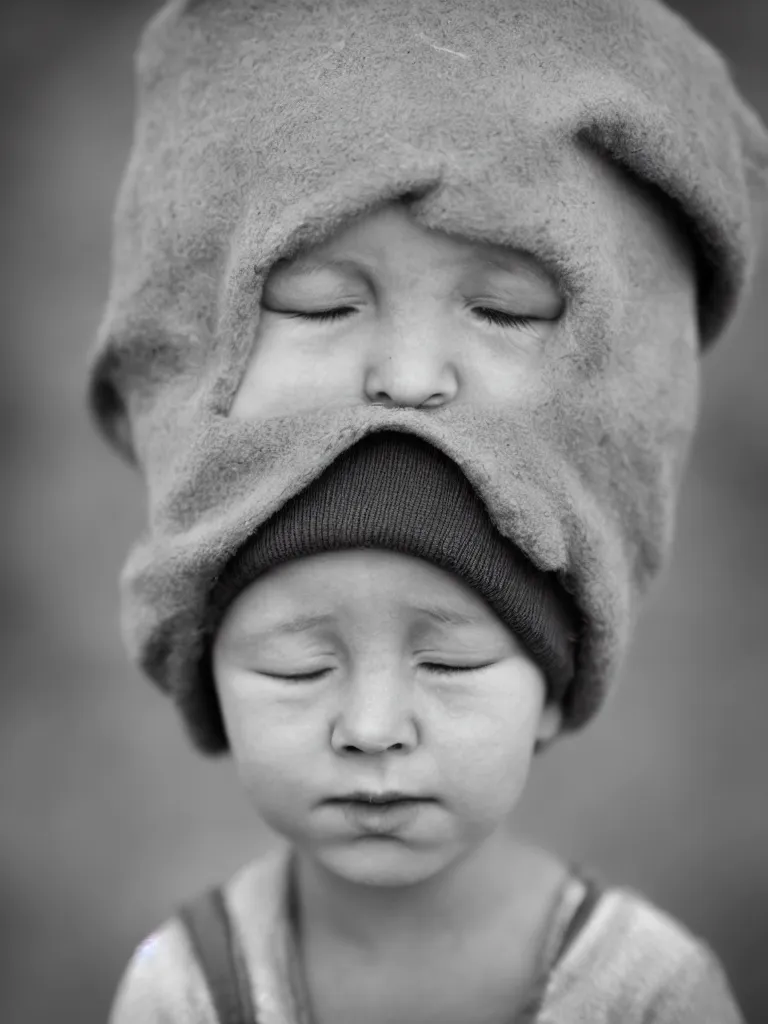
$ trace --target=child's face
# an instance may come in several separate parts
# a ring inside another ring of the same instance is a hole
[[[283,564],[256,580],[231,606],[214,642],[213,661],[215,680],[235,761],[251,800],[266,822],[335,874],[363,884],[407,884],[424,880],[478,846],[505,821],[523,792],[536,740],[550,738],[559,727],[559,710],[545,704],[545,684],[539,668],[486,602],[463,581],[423,560],[391,551],[358,550],[316,555]],[[342,800],[353,794],[385,794],[395,792],[421,801],[381,808]]]
[[[266,280],[253,356],[232,408],[232,416],[264,418],[323,408],[367,403],[432,408],[458,401],[484,406],[510,403],[535,383],[544,345],[564,307],[564,299],[549,274],[534,257],[501,246],[460,240],[415,224],[403,204],[393,204],[365,217],[295,260],[277,263]],[[322,319],[319,314],[333,310],[333,318]]]

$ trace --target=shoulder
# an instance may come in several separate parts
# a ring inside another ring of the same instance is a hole
[[[652,1024],[740,1024],[742,1019],[721,965],[712,950],[680,923],[639,894],[628,889],[615,888],[604,891],[589,920],[557,969],[553,981],[553,997],[564,1007],[588,1009],[594,1022],[613,1020],[618,1012],[622,1020]]]
[[[148,936],[134,951],[121,977],[113,1002],[109,1024],[215,1024],[217,1020],[209,990],[188,935],[178,915],[174,915]],[[285,857],[272,852],[249,863],[222,884],[222,889],[233,926],[244,949],[250,970],[258,973],[274,931],[273,924],[279,908],[276,900]]]
[[[109,1024],[173,1024],[184,1021],[194,1024],[215,1024],[216,1018],[206,984],[195,958],[187,935],[180,921],[173,917],[151,934],[136,948],[123,973],[116,992],[109,1019]]]

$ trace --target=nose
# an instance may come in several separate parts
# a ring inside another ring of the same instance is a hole
[[[381,404],[391,407],[436,408],[449,404],[457,397],[460,385],[458,369],[447,352],[443,335],[434,325],[426,327],[422,324],[400,325],[395,331],[390,328],[377,333],[365,373],[364,386],[366,400],[373,404]]]
[[[391,674],[386,678],[380,673],[368,675],[363,681],[352,680],[332,727],[331,744],[335,753],[344,755],[355,754],[375,755],[388,752],[407,753],[418,745],[418,731],[414,717],[412,704],[405,686]]]

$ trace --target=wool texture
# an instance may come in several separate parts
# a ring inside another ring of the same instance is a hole
[[[314,554],[355,549],[391,550],[422,558],[457,576],[482,596],[542,669],[550,702],[561,704],[574,675],[574,647],[580,629],[579,616],[555,577],[538,571],[515,546],[496,532],[483,503],[455,464],[431,445],[405,432],[375,432],[342,453],[320,477],[291,499],[249,539],[224,568],[212,589],[204,627],[210,647],[228,607],[247,586],[272,568],[292,560]],[[203,665],[202,685],[212,686],[212,678],[204,678],[209,662]]]
[[[128,648],[148,675],[178,700],[198,747],[212,753],[226,749],[199,693],[201,623],[215,576],[248,537],[347,448],[374,430],[401,430],[423,438],[455,461],[482,499],[496,528],[572,594],[585,621],[565,725],[577,729],[595,713],[621,664],[640,599],[667,557],[677,494],[698,409],[699,355],[732,324],[752,281],[768,184],[768,135],[758,116],[739,93],[724,58],[684,20],[654,0],[240,0],[172,0],[150,21],[138,49],[136,130],[115,213],[111,288],[90,367],[90,406],[106,438],[144,474],[149,525],[128,559],[122,578],[124,635]],[[260,419],[229,415],[257,336],[263,282],[275,262],[325,241],[354,218],[401,198],[423,227],[531,252],[554,273],[568,299],[565,312],[546,348],[537,386],[509,408],[388,409],[363,405]],[[691,254],[694,301],[669,267],[669,245]]]

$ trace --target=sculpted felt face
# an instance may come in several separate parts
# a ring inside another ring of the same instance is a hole
[[[374,403],[430,409],[459,401],[485,406],[512,401],[535,382],[545,343],[563,310],[564,300],[552,278],[535,258],[497,245],[476,243],[428,230],[413,221],[404,205],[394,203],[360,219],[328,241],[290,262],[278,261],[265,284],[254,354],[231,411],[235,417],[266,417],[332,406]]]
[[[256,811],[273,827],[330,870],[350,880],[371,884],[406,884],[425,879],[482,843],[507,819],[523,791],[536,741],[551,738],[560,724],[559,710],[546,704],[543,673],[485,601],[462,580],[420,559],[391,551],[359,550],[316,555],[286,563],[258,578],[231,606],[214,643],[214,674],[233,755]],[[364,798],[394,793],[414,799],[371,808]]]

